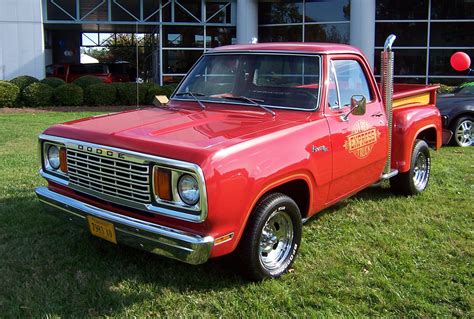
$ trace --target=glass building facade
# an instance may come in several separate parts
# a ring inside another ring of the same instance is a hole
[[[65,50],[68,45],[74,48],[80,47],[82,52],[90,52],[105,49],[109,50],[116,59],[131,62],[137,60],[141,78],[152,78],[157,82],[166,83],[179,81],[201,55],[205,51],[214,47],[236,43],[236,1],[228,0],[76,0],[43,0],[44,23],[46,32],[46,49],[53,50],[51,63],[79,63],[78,56],[71,50]],[[74,54],[63,54],[70,51]],[[133,56],[136,50],[137,57]]]
[[[297,42],[324,42],[349,43],[350,21],[350,0],[316,1],[312,0],[298,1],[275,1],[265,0],[259,2],[259,42],[280,42],[284,41]]]
[[[135,62],[145,78],[164,83],[179,81],[203,52],[218,46],[246,42],[255,36],[261,42],[327,42],[357,44],[351,32],[355,24],[366,20],[354,19],[354,11],[362,5],[373,11],[370,19],[372,28],[367,34],[369,45],[361,49],[367,54],[375,56],[374,73],[379,74],[380,52],[387,34],[393,33],[397,35],[395,72],[396,82],[427,83],[438,82],[452,84],[474,79],[453,70],[449,64],[450,55],[457,51],[464,51],[474,58],[474,0],[428,0],[406,1],[380,0],[157,0],[40,0],[43,8],[42,18],[46,53],[46,64],[79,63],[79,52],[96,52],[107,48],[115,60]],[[239,37],[239,31],[248,33],[246,37]]]
[[[451,55],[457,51],[463,51],[474,58],[474,1],[468,0],[419,0],[411,2],[384,0],[376,0],[376,38],[375,43],[376,57],[380,57],[380,53],[386,36],[391,33],[395,33],[398,37],[395,43],[396,54],[395,75],[398,81],[421,83],[437,83],[456,84],[466,80],[466,76],[452,69],[449,62]]]
[[[375,41],[374,45],[375,55],[374,72],[379,75],[380,55],[386,37],[393,32],[398,36],[393,50],[396,50],[395,77],[397,82],[416,83],[439,83],[456,84],[464,81],[469,77],[453,70],[449,63],[450,56],[457,51],[463,51],[474,58],[474,0],[426,0],[408,1],[376,0],[375,25]],[[260,0],[259,5],[259,40],[273,42],[289,41],[350,43],[350,0],[304,0],[282,1]]]

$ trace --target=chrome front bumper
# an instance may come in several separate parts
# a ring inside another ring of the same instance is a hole
[[[78,223],[84,227],[88,227],[86,216],[90,215],[113,223],[116,234],[117,242],[121,243],[156,254],[175,259],[191,264],[200,264],[206,262],[209,257],[211,249],[214,243],[214,238],[207,236],[205,237],[198,235],[155,224],[129,217],[96,207],[49,190],[47,187],[38,187],[35,191],[40,201],[46,204],[49,211],[63,217],[72,222]]]

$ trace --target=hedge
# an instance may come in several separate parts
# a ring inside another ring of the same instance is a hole
[[[64,84],[59,86],[54,89],[54,101],[56,105],[63,106],[78,106],[82,105],[84,98],[84,93],[83,89],[79,86],[74,84]]]
[[[103,83],[103,81],[99,78],[95,76],[87,75],[85,76],[83,76],[73,81],[73,83],[79,86],[84,90],[89,86],[95,84]]]
[[[108,84],[102,83],[98,83],[100,84],[96,84],[88,86],[85,91],[85,104],[90,105],[114,105],[116,101],[117,94],[117,90],[115,86]]]
[[[137,102],[137,84],[130,82],[128,83],[114,83],[111,85],[117,89],[117,104],[122,105],[135,105]],[[139,84],[139,104],[147,104],[147,88],[150,86],[147,84]]]
[[[0,81],[0,107],[15,106],[15,102],[17,99],[20,91],[18,87],[16,85],[6,81]]]
[[[21,92],[28,86],[39,81],[39,80],[34,77],[25,75],[24,76],[20,76],[13,78],[13,79],[9,81],[14,84],[19,88],[20,92]]]
[[[52,104],[53,90],[50,86],[40,82],[36,82],[31,84],[24,89],[22,93],[22,97],[27,106],[33,107],[44,106],[48,106]]]
[[[66,84],[67,83],[63,80],[59,78],[53,77],[49,77],[40,81],[40,82],[48,85],[53,88],[56,88],[62,85]]]
[[[170,92],[169,88],[162,86],[164,87],[154,84],[153,86],[149,87],[147,92],[146,103],[148,104],[152,104],[155,96],[158,95],[165,95],[169,98],[170,95],[169,90]]]

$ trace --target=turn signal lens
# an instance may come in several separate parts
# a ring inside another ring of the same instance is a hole
[[[61,146],[59,154],[60,164],[60,170],[65,173],[67,173],[68,169],[67,162],[67,157],[66,148]]]
[[[172,199],[171,184],[171,171],[166,169],[160,168],[155,168],[154,175],[154,189],[155,195],[159,197],[160,199],[165,200],[171,201]]]

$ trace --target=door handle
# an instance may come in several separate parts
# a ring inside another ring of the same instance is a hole
[[[377,113],[375,113],[370,116],[372,117],[379,117],[383,116],[383,113],[379,112]]]

